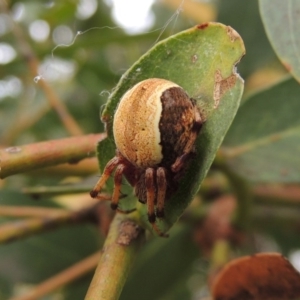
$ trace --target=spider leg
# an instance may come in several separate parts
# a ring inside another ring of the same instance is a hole
[[[120,192],[122,180],[122,178],[125,167],[123,164],[121,164],[117,166],[114,176],[114,188],[112,197],[111,202],[111,208],[115,211],[118,207]]]
[[[107,200],[107,201],[111,200],[111,195],[106,194],[102,193],[98,194],[95,198],[94,196],[94,199],[101,200]]]
[[[103,173],[93,189],[90,193],[91,197],[93,198],[97,198],[98,193],[99,193],[110,176],[115,168],[120,162],[120,157],[115,156],[115,157],[110,160],[107,164],[103,172]]]
[[[166,237],[167,235],[162,232],[161,231],[158,227],[155,222],[156,220],[155,210],[156,190],[154,183],[154,180],[155,172],[153,168],[147,168],[145,172],[145,180],[147,199],[147,203],[148,219],[152,226],[154,230],[159,236]]]
[[[146,187],[147,203],[147,207],[148,219],[151,224],[154,223],[155,223],[156,218],[155,213],[155,196],[154,177],[154,169],[152,168],[147,168],[145,172],[145,181]]]
[[[158,218],[163,218],[164,216],[164,208],[166,193],[167,188],[166,171],[163,167],[159,167],[156,172],[157,193],[157,202],[156,206],[157,210],[156,214]]]
[[[195,121],[193,125],[189,141],[187,143],[184,148],[183,153],[182,155],[178,157],[174,163],[172,164],[171,169],[174,173],[180,171],[183,166],[185,162],[189,157],[193,148],[195,141],[204,122],[204,119],[202,118],[200,113],[198,109],[195,104],[194,108],[195,116]]]
[[[127,214],[128,213],[135,211],[137,209],[125,210],[127,211],[119,210],[118,207],[119,201],[121,197],[120,198],[120,193],[122,181],[123,174],[126,168],[126,165],[122,164],[121,164],[117,166],[114,176],[114,188],[112,197],[111,202],[111,207],[113,210],[117,210],[118,212]]]

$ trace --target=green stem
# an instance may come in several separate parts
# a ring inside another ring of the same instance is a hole
[[[36,77],[39,76],[39,80],[35,81],[40,87],[43,91],[48,101],[51,106],[56,112],[66,129],[71,135],[75,136],[82,135],[83,132],[76,119],[71,115],[63,101],[59,97],[55,90],[40,76],[38,71],[40,63],[35,54],[30,44],[26,39],[26,35],[21,26],[16,22],[12,18],[5,1],[0,1],[0,10],[6,13],[6,15],[10,20],[13,25],[11,31],[15,38],[18,49],[20,53],[23,57],[28,66],[28,68],[34,78],[38,78]]]
[[[35,233],[56,228],[60,226],[64,226],[66,224],[77,223],[84,222],[90,220],[94,213],[95,207],[93,204],[93,206],[75,211],[59,210],[55,211],[52,209],[49,210],[49,215],[45,216],[38,217],[34,217],[26,219],[8,222],[0,226],[0,243],[6,243],[14,241],[14,240],[26,237]],[[27,208],[23,215],[30,213]],[[44,212],[35,211],[34,213],[39,213],[43,214]],[[6,210],[6,213],[13,213]]]
[[[228,170],[227,173],[228,177],[230,180],[235,194],[237,199],[237,206],[235,214],[233,219],[233,223],[238,229],[245,230],[249,228],[250,222],[251,211],[252,203],[252,197],[250,188],[246,181],[236,174]]]
[[[84,193],[88,193],[91,189],[91,185],[83,184],[79,184],[75,183],[77,184],[72,184],[57,186],[47,186],[27,187],[22,189],[22,193],[27,194],[33,196],[39,196],[44,195],[42,196],[48,195],[46,196],[64,195],[71,194]]]
[[[221,169],[228,178],[231,186],[237,199],[237,207],[233,219],[233,223],[238,229],[243,230],[248,229],[250,224],[251,210],[253,199],[251,189],[247,182],[241,177],[232,171],[227,165],[223,158],[219,154],[215,162],[215,166]]]
[[[114,300],[118,299],[120,295],[128,275],[130,269],[141,243],[144,239],[144,233],[138,226],[132,218],[127,215],[117,213],[112,223],[105,243],[103,249],[102,255],[87,293],[85,300]],[[136,219],[138,214],[131,214],[130,216]]]
[[[76,163],[82,159],[94,156],[97,142],[105,138],[106,134],[91,134],[88,135],[43,142],[22,146],[16,146],[0,150],[0,178],[2,179],[8,176],[24,172],[68,162],[69,163]]]
[[[211,268],[212,272],[217,271],[223,267],[230,259],[230,255],[231,251],[230,244],[227,240],[219,239],[221,240],[217,240],[214,245],[211,256]]]
[[[11,206],[7,205],[0,205],[0,216],[13,217],[36,217],[40,218],[52,216],[59,216],[64,215],[67,213],[71,213],[66,210],[67,209],[57,208],[50,208],[40,207],[15,205]]]

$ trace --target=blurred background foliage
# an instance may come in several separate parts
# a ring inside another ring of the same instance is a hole
[[[226,157],[227,150],[250,137],[244,135],[255,126],[258,111],[276,114],[282,101],[274,99],[276,106],[272,106],[272,97],[278,94],[282,84],[288,90],[298,91],[298,84],[292,79],[276,84],[287,76],[287,72],[278,59],[268,40],[260,16],[258,2],[234,0],[224,1],[178,1],[174,0],[152,1],[119,1],[119,6],[111,0],[19,1],[0,1],[0,143],[2,148],[71,136],[50,104],[45,91],[38,85],[39,75],[45,79],[63,103],[84,134],[103,132],[104,128],[99,118],[100,111],[110,93],[124,72],[144,53],[159,40],[197,24],[209,21],[217,21],[233,27],[242,37],[245,43],[246,55],[238,66],[238,71],[245,80],[245,100],[249,108],[243,105],[235,125],[229,133],[223,148]],[[264,160],[258,160],[257,168],[250,169],[261,153],[250,153],[250,157],[228,158],[232,168],[245,178],[236,180],[228,166],[224,169],[215,163],[197,198],[176,226],[171,230],[169,239],[150,239],[139,255],[120,299],[201,299],[208,295],[207,279],[218,267],[234,256],[262,251],[280,251],[299,267],[300,244],[299,239],[299,201],[298,174],[282,181],[278,176],[263,176],[260,171]],[[103,242],[96,227],[88,224],[75,224],[0,246],[0,300],[28,291],[37,284],[99,249]],[[72,166],[59,166],[22,175],[16,175],[1,181],[0,205],[60,207],[64,204],[75,209],[90,204],[88,194],[71,195],[72,189],[67,186],[65,195],[52,195],[46,187],[43,194],[34,189],[42,185],[47,187],[70,183],[88,191],[97,180],[98,164],[94,161]],[[235,190],[245,183],[251,191],[251,210],[246,207],[247,234],[236,230],[229,224],[236,204],[242,210],[239,199],[244,198]],[[92,275],[90,273],[43,299],[83,299]],[[220,251],[218,240],[225,240],[231,245],[230,252],[223,251],[221,262],[213,256]],[[260,90],[273,85],[278,89],[260,98]],[[286,143],[276,150],[284,157],[290,143]],[[254,124],[247,126],[243,121],[249,113]],[[277,163],[276,157],[270,159],[268,166],[263,166],[268,174],[268,167]],[[30,65],[33,56],[38,64],[38,73]],[[266,108],[258,106],[265,97],[270,102]],[[39,194],[39,201],[34,201],[28,194]],[[290,169],[300,163],[296,160],[290,162]],[[1,217],[1,222],[11,221],[12,217]],[[256,129],[259,133],[268,123]],[[212,203],[221,203],[215,210]],[[281,121],[288,125],[288,117]],[[283,167],[273,172],[283,172]]]

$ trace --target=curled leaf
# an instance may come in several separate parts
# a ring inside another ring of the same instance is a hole
[[[251,256],[247,256],[236,259],[226,265],[217,276],[212,286],[212,294],[214,300],[289,300],[300,298],[300,275],[289,262],[289,261],[280,254],[276,253],[262,253]]]

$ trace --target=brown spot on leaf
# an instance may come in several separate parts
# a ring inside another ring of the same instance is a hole
[[[240,37],[238,33],[231,27],[229,26],[227,26],[226,30],[227,34],[229,37],[231,42],[233,42]]]
[[[227,91],[233,87],[235,85],[236,81],[236,76],[237,75],[233,74],[228,77],[224,79],[223,78],[220,70],[216,70],[215,75],[215,81],[213,97],[214,99],[214,108],[217,108],[219,105],[220,100],[225,93]]]
[[[195,63],[198,59],[198,57],[195,53],[192,57],[192,62]]]
[[[206,29],[204,28],[208,27],[209,24],[208,23],[205,23],[197,25],[197,28],[201,30]]]
[[[300,296],[300,275],[287,260],[281,254],[275,253],[262,253],[251,256],[248,256],[236,259],[226,265],[216,277],[212,287],[213,300],[288,300],[295,299]]]
[[[287,71],[290,72],[292,71],[292,67],[289,63],[282,61],[283,64]]]

